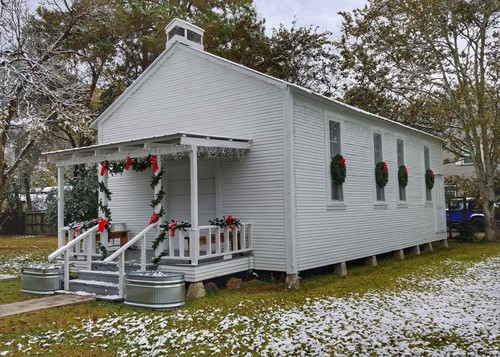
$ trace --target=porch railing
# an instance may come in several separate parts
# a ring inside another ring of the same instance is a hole
[[[119,273],[118,288],[119,296],[122,297],[124,296],[125,262],[125,253],[127,249],[135,245],[138,241],[142,240],[141,245],[140,271],[146,271],[147,262],[146,259],[147,233],[153,229],[159,227],[159,221],[158,221],[149,225],[138,234],[127,242],[127,243],[105,259],[103,262],[106,263],[113,263],[114,259],[118,258],[118,269]]]
[[[253,250],[253,246],[251,230],[251,223],[247,222],[243,222],[240,229],[235,227],[233,232],[229,227],[222,228],[211,225],[199,226],[197,230],[192,229],[186,232],[181,230],[177,231],[173,237],[169,237],[165,247],[166,254],[162,255],[169,260],[190,260],[192,265],[198,265],[199,261],[220,257],[224,259],[228,259],[232,258],[233,254],[249,252]]]
[[[96,225],[85,232],[73,238],[73,231],[68,227],[64,227],[62,230],[65,237],[66,230],[68,234],[68,243],[59,248],[48,256],[49,261],[55,259],[64,254],[64,290],[69,290],[69,275],[70,271],[69,264],[69,256],[79,254],[77,255],[86,254],[86,259],[87,269],[91,270],[92,266],[92,257],[95,252],[95,243],[96,239],[95,237],[98,226]]]

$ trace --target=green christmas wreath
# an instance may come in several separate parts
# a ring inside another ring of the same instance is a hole
[[[336,184],[340,185],[344,183],[345,182],[346,174],[346,165],[345,160],[343,156],[339,154],[336,154],[331,160],[330,166],[331,174],[333,180]]]
[[[435,176],[434,172],[431,169],[427,169],[425,173],[425,180],[426,186],[428,189],[432,189],[434,185],[435,180]]]
[[[382,188],[386,186],[388,181],[388,168],[386,162],[380,162],[376,164],[375,171],[375,177],[377,185]]]
[[[408,183],[408,173],[407,169],[405,165],[401,165],[398,170],[398,177],[399,185],[403,187],[406,187]]]

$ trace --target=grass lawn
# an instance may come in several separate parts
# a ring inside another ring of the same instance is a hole
[[[211,292],[201,300],[187,302],[184,307],[168,311],[156,311],[129,308],[121,304],[98,302],[47,310],[0,318],[0,355],[19,355],[34,354],[62,356],[127,355],[255,355],[352,355],[407,354],[451,354],[455,351],[483,355],[500,355],[499,309],[500,243],[459,243],[451,242],[448,250],[436,247],[435,251],[399,261],[391,257],[380,259],[378,268],[348,264],[349,277],[339,278],[332,274],[308,275],[297,290],[288,290],[282,281],[255,281],[246,284],[239,290]],[[56,246],[56,237],[39,238],[1,237],[0,242],[0,273],[19,273],[22,264],[44,261]],[[20,278],[9,282],[0,282],[0,304],[37,297],[20,293]]]

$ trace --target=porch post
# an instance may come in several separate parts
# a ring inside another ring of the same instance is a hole
[[[108,249],[108,239],[109,239],[107,230],[106,229],[102,232],[100,232],[100,242],[104,247],[104,248]],[[104,175],[101,176],[99,171],[98,174],[98,181],[103,183],[106,188],[108,187],[108,170],[104,170]],[[108,205],[108,199],[105,193],[99,190],[98,195],[98,199],[102,206]],[[109,220],[110,217],[107,217],[105,212],[99,206],[98,218],[102,217],[104,219]],[[95,243],[90,245],[90,249],[95,253]]]
[[[65,245],[65,232],[63,231],[64,223],[64,166],[57,166],[58,188],[58,194],[57,198],[58,204],[58,249]]]
[[[197,156],[197,146],[192,144],[190,152],[190,182],[191,190],[190,188],[191,211],[191,221],[190,244],[190,250],[191,262],[194,266],[198,264],[199,242],[198,217],[198,179]]]
[[[156,198],[157,194],[161,191],[162,187],[162,178],[160,178],[159,182],[154,188],[154,195],[153,199]],[[158,256],[160,252],[164,251],[165,249],[165,241],[164,241],[159,244],[158,248],[154,251],[155,256]],[[162,162],[161,157],[160,155],[157,159],[158,169],[155,174],[153,175],[158,176],[162,170]],[[156,229],[156,235],[157,237],[160,233],[161,227],[160,227],[164,222],[164,217],[160,217],[159,219],[159,223]],[[163,205],[160,201],[154,208],[154,212],[159,213],[161,210]]]

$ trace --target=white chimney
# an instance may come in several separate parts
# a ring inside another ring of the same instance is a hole
[[[174,18],[165,28],[167,36],[166,49],[173,45],[176,41],[182,43],[186,44],[197,49],[204,50],[203,45],[203,38],[204,30],[192,24],[180,19]]]

